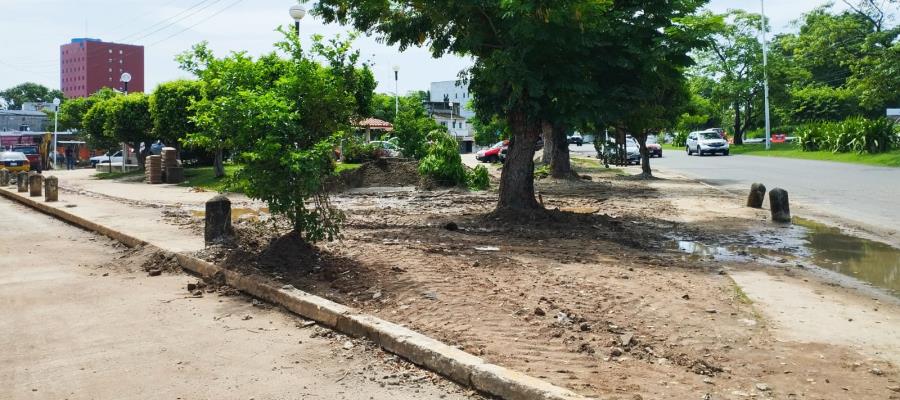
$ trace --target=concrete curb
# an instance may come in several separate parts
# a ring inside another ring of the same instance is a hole
[[[539,379],[487,362],[480,358],[402,326],[365,314],[359,314],[356,310],[295,288],[289,285],[279,286],[260,276],[248,275],[221,268],[204,260],[189,255],[175,254],[181,267],[204,277],[220,276],[224,278],[226,284],[253,296],[281,306],[294,313],[317,322],[351,336],[367,338],[383,348],[420,366],[440,374],[464,386],[507,400],[578,400],[587,398]],[[14,201],[60,219],[80,228],[109,237],[131,247],[146,246],[152,248],[158,248],[135,237],[89,221],[65,211],[0,188],[0,195]]]

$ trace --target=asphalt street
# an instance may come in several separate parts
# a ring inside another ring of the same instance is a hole
[[[900,168],[881,167],[821,161],[738,155],[726,156],[687,156],[684,151],[675,151],[666,149],[662,159],[653,158],[650,165],[657,170],[681,175],[730,190],[739,191],[748,191],[751,184],[757,182],[765,184],[768,189],[783,188],[789,192],[792,203],[804,206],[819,213],[831,215],[863,227],[875,227],[890,233],[900,229]],[[572,153],[583,156],[595,156],[593,148],[586,144],[582,146],[569,146]]]

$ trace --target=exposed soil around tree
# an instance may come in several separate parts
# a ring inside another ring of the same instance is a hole
[[[233,246],[209,248],[198,255],[229,267],[263,275],[410,327],[497,363],[547,380],[586,395],[625,399],[738,399],[742,398],[875,399],[900,398],[897,370],[882,358],[866,356],[856,349],[817,340],[783,340],[772,333],[765,319],[725,271],[732,269],[760,268],[779,276],[803,274],[789,265],[753,255],[740,263],[684,255],[673,238],[750,244],[760,240],[749,231],[766,229],[765,211],[742,208],[743,200],[684,180],[636,181],[593,170],[590,180],[541,180],[535,185],[546,211],[515,215],[495,214],[497,192],[474,193],[458,190],[421,191],[390,170],[364,166],[360,173],[369,186],[407,186],[390,189],[355,190],[334,195],[332,203],[348,214],[342,241],[310,246],[273,219],[239,219],[235,224],[237,239]],[[896,312],[892,305],[882,305],[882,313]],[[387,185],[396,178],[404,184]]]
[[[418,162],[400,159],[380,159],[362,164],[359,168],[344,171],[329,185],[333,191],[367,187],[391,187],[416,186],[421,180],[417,170]]]

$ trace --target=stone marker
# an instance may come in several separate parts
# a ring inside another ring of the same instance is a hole
[[[28,192],[28,179],[29,173],[22,171],[20,171],[17,176],[17,190],[21,193]]]
[[[772,220],[776,222],[789,223],[792,221],[789,205],[789,199],[788,192],[783,189],[775,188],[769,192],[770,205]]]
[[[0,170],[0,186],[5,186],[9,185],[10,181],[10,174],[8,170],[4,168]]]
[[[747,201],[747,207],[756,208],[762,208],[764,202],[766,191],[766,186],[760,183],[753,183]]]
[[[205,217],[205,240],[206,244],[211,244],[217,241],[227,238],[233,234],[231,216],[231,204],[229,199],[223,195],[218,195],[206,202]]]
[[[45,202],[53,202],[58,201],[58,178],[54,176],[50,176],[44,180],[44,186]]]
[[[42,196],[43,176],[39,174],[33,174],[28,177],[28,183],[30,190],[30,197],[38,197]]]

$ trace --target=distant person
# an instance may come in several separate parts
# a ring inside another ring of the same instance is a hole
[[[66,160],[67,170],[74,170],[75,168],[75,154],[73,148],[70,146],[66,148],[65,152],[65,156]]]

